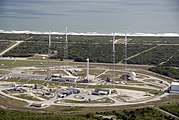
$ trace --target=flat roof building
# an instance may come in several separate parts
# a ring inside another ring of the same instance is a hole
[[[32,103],[31,106],[34,107],[44,107],[46,105],[43,103]]]
[[[170,88],[170,92],[175,93],[179,93],[179,82],[172,82]]]

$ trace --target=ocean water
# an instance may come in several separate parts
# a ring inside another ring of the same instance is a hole
[[[81,33],[79,32],[94,32],[101,33],[124,32],[126,28],[128,32],[133,33],[179,33],[179,0],[0,0],[0,30],[18,30],[25,31],[23,30],[33,31],[39,31],[44,32],[49,30],[59,32],[65,32],[65,26],[68,26],[68,31]]]

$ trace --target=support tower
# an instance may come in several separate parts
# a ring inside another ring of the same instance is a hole
[[[68,59],[67,61],[68,57],[68,40],[67,36],[68,38],[67,33],[67,28],[66,26],[65,35],[65,40],[64,53],[64,69],[68,69]]]
[[[115,48],[115,33],[113,33],[113,43],[112,56],[113,70],[113,75],[112,77],[114,80],[115,76],[115,51],[116,53]]]
[[[48,63],[47,68],[47,79],[50,79],[51,73],[50,66],[50,62],[51,48],[51,31],[49,29],[49,34],[48,47],[48,61],[47,65]]]
[[[125,54],[124,58],[125,56],[125,62],[124,60],[125,64],[125,73],[126,71],[125,80],[126,84],[127,82],[127,72],[128,74],[127,69],[127,29],[125,32],[125,42],[124,40],[125,44],[125,53],[123,54]]]
[[[89,79],[89,58],[85,59],[87,60],[87,76],[86,77],[88,81]]]

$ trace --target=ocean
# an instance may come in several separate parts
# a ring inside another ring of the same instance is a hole
[[[68,31],[72,32],[83,33],[89,32],[102,33],[110,33],[114,32],[119,33],[124,33],[126,29],[129,33],[179,33],[179,0],[0,0],[0,30],[16,30],[25,31],[23,30],[45,32],[50,30],[56,32],[65,32],[65,26],[68,26]]]

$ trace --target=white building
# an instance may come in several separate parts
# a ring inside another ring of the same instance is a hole
[[[170,88],[170,92],[177,93],[179,93],[179,82],[172,82]]]
[[[43,103],[32,103],[31,106],[34,107],[44,107],[46,105]]]
[[[74,76],[61,76],[60,80],[68,82],[77,82],[75,81],[79,78],[78,77]]]
[[[109,89],[110,90],[100,89],[96,89],[90,93],[93,95],[107,95],[111,94],[111,90]]]
[[[66,82],[76,82],[78,78],[79,77],[73,76],[64,76],[66,75],[62,76],[59,74],[53,74],[51,77],[52,82],[53,81]]]
[[[89,75],[84,78],[89,81],[94,81],[95,77],[95,75]]]

